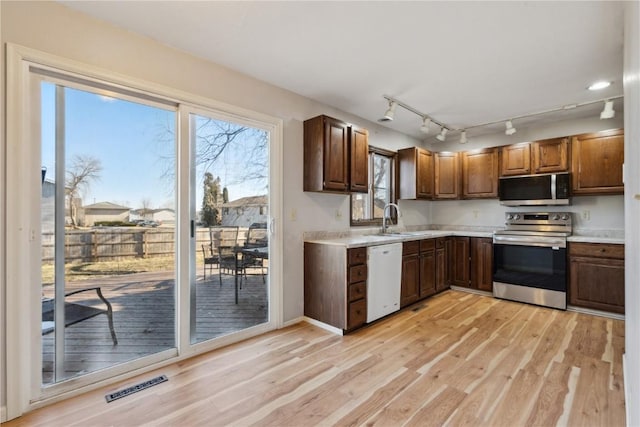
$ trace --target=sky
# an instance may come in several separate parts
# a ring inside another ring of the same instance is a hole
[[[170,207],[175,209],[175,142],[174,138],[176,115],[175,111],[112,98],[74,89],[65,88],[65,160],[68,171],[75,155],[91,156],[99,160],[102,167],[99,179],[92,181],[87,189],[81,194],[84,205],[102,202],[110,202],[136,209],[142,207],[144,199],[148,199],[150,208]],[[202,197],[202,175],[207,170],[220,177],[223,185],[228,187],[231,201],[246,196],[266,194],[266,179],[242,184],[242,160],[247,148],[238,146],[227,150],[214,165],[200,166],[196,169],[196,210],[200,210]],[[55,177],[55,84],[44,82],[42,86],[42,163],[47,169],[47,179],[53,181]],[[237,144],[251,145],[252,141],[238,140]]]

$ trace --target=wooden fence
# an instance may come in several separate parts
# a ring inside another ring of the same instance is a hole
[[[65,235],[65,262],[91,262],[123,260],[129,258],[146,258],[168,256],[175,252],[175,229],[166,227],[152,228],[120,227],[105,228],[88,230],[66,230]],[[54,263],[54,233],[42,233],[42,263]],[[209,228],[196,228],[196,252],[200,251],[203,244],[210,244]],[[240,228],[237,244],[241,245],[246,237],[247,228]]]

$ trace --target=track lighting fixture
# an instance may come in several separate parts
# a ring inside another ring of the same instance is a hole
[[[390,121],[394,120],[395,110],[397,106],[397,102],[393,101],[389,101],[389,106],[385,113],[383,117],[379,120],[381,122]]]
[[[516,129],[511,121],[558,112],[570,110],[580,107],[594,104],[604,102],[605,104],[600,116],[601,119],[609,119],[615,117],[614,104],[614,100],[623,98],[622,95],[579,103],[569,104],[559,107],[511,117],[510,119],[502,119],[484,123],[469,125],[463,127],[453,127],[441,122],[426,114],[406,104],[399,100],[387,95],[383,95],[389,105],[383,118],[379,119],[379,123],[393,120],[396,107],[399,106],[421,117],[422,123],[419,130],[425,134],[429,133],[431,124],[440,127],[441,131],[435,138],[443,143],[446,139],[446,136],[448,131],[460,132],[460,143],[464,144],[468,142],[467,135],[467,130],[504,123],[505,127],[505,134],[510,136],[516,133]]]
[[[466,130],[464,130],[461,132],[460,139],[460,144],[466,144],[468,141],[466,134]]]
[[[613,108],[613,101],[609,100],[607,100],[606,99],[604,108],[600,115],[600,119],[609,119],[614,117],[615,116],[615,112]]]
[[[508,135],[512,135],[516,133],[516,129],[514,128],[512,123],[511,120],[507,120],[505,123],[506,131],[505,129],[505,134]]]
[[[423,123],[420,129],[423,133],[428,134],[429,132],[429,126],[431,122],[431,119],[427,116],[425,116],[423,120]]]
[[[446,138],[446,135],[448,131],[448,129],[444,127],[442,127],[440,133],[436,138],[442,142],[444,142]]]

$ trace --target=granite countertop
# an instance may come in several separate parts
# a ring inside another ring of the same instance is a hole
[[[347,248],[353,248],[386,244],[440,237],[453,236],[482,237],[492,238],[493,231],[446,230],[423,230],[421,231],[411,231],[393,232],[386,235],[373,234],[367,235],[355,235],[338,237],[316,238],[311,238],[305,239],[305,242],[322,244],[343,246]]]
[[[484,229],[480,231],[468,229],[462,230],[458,229],[436,230],[432,229],[430,230],[406,231],[393,231],[387,235],[373,234],[352,234],[348,232],[337,233],[323,232],[312,233],[312,236],[305,237],[304,241],[312,243],[343,246],[346,248],[353,248],[371,246],[432,238],[452,236],[481,237],[489,238],[493,237],[493,230],[488,230]],[[575,230],[577,231],[566,240],[570,242],[601,243],[612,244],[624,244],[624,232],[621,230],[600,230],[596,231],[584,230]]]

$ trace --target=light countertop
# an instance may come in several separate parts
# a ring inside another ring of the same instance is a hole
[[[395,232],[385,235],[374,234],[362,235],[352,235],[336,237],[321,237],[305,239],[305,242],[311,243],[344,246],[346,248],[353,248],[371,246],[432,238],[454,236],[478,237],[493,238],[493,231],[447,230],[424,230],[422,231],[409,231]],[[624,244],[624,234],[620,232],[612,233],[582,233],[569,236],[567,240],[569,242],[600,243],[611,244]]]
[[[332,238],[328,238],[306,239],[305,242],[312,243],[343,246],[347,248],[354,248],[358,247],[371,246],[417,240],[440,237],[455,236],[480,237],[492,238],[492,232],[463,231],[449,230],[426,230],[422,231],[414,231],[400,232],[396,234],[391,233],[386,235],[380,235],[376,234],[368,235],[360,235]]]

